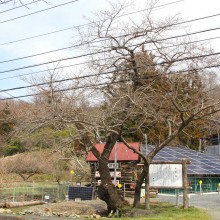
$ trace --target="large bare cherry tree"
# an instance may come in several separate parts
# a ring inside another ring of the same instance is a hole
[[[88,55],[87,65],[83,66],[78,72],[72,71],[76,75],[67,81],[54,79],[54,73],[50,73],[48,78],[35,80],[31,82],[38,91],[34,103],[22,117],[22,122],[28,121],[37,128],[44,126],[49,126],[55,129],[67,129],[70,134],[63,139],[67,145],[72,142],[76,143],[86,155],[91,150],[98,160],[102,184],[99,188],[99,196],[108,204],[108,211],[121,209],[126,203],[120,195],[112,182],[108,168],[108,158],[117,140],[122,141],[129,147],[133,149],[142,159],[144,163],[144,169],[137,181],[135,193],[134,207],[138,207],[140,200],[140,188],[145,178],[147,187],[149,188],[149,166],[155,156],[160,150],[173,141],[177,141],[180,134],[186,131],[189,126],[204,123],[212,118],[214,114],[220,110],[220,101],[218,96],[213,97],[213,92],[218,86],[214,84],[208,83],[212,68],[218,61],[218,56],[212,56],[213,52],[188,37],[176,37],[175,32],[183,28],[176,16],[164,19],[153,19],[153,11],[157,2],[149,2],[148,9],[135,14],[129,13],[130,5],[120,4],[110,4],[108,10],[95,13],[93,18],[89,20],[88,25],[78,28],[74,34],[74,45],[82,45],[78,48]],[[128,136],[141,141],[146,134],[155,147],[148,155],[134,149],[128,143]],[[100,141],[106,143],[103,152],[98,151],[94,145]],[[34,110],[31,117],[26,118],[25,114]],[[149,197],[147,197],[147,208],[149,208]],[[21,130],[25,130],[27,126],[23,126]]]

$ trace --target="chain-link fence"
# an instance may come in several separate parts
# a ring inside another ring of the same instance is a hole
[[[36,186],[30,187],[24,187],[4,188],[0,188],[0,202],[13,202],[26,201],[37,200],[41,200],[43,201],[48,200],[52,202],[56,201],[65,200],[66,196],[68,192],[68,186],[66,185],[58,185],[56,186],[40,187]]]

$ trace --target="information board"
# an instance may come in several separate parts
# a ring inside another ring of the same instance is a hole
[[[149,174],[150,180],[150,186],[155,187],[181,187],[183,186],[182,179],[182,164],[151,164],[150,167],[150,176]]]

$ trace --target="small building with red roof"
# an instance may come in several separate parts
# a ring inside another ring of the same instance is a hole
[[[126,162],[133,161],[139,161],[139,158],[137,154],[135,153],[130,149],[123,143],[121,142],[117,142],[113,148],[109,158],[109,162],[115,161],[115,156],[117,160],[118,161],[123,162],[128,161]],[[91,151],[88,154],[86,161],[89,162],[97,162],[97,158],[95,157]],[[105,144],[101,143],[99,143],[95,145],[96,149],[102,154]],[[137,142],[129,143],[129,145],[133,147],[137,150],[139,151],[140,149],[140,144]]]
[[[110,173],[113,181],[116,174],[116,179],[117,183],[125,184],[126,185],[130,188],[135,182],[137,175],[137,164],[138,164],[140,160],[139,156],[130,149],[123,143],[121,142],[117,142],[113,148],[109,158],[109,165],[108,163]],[[92,185],[98,185],[101,183],[100,178],[98,161],[96,157],[94,156],[92,152],[89,152],[86,160],[89,164],[90,162],[91,172],[91,181]],[[105,144],[103,143],[99,143],[95,145],[96,149],[101,153],[103,152]],[[139,151],[140,149],[140,143],[138,142],[133,142],[128,144],[133,147],[137,150]],[[115,168],[116,165],[116,170]]]

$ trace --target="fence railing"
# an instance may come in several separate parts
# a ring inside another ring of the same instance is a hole
[[[24,187],[4,188],[0,188],[0,202],[6,202],[4,201],[11,202],[25,201],[36,200],[40,200],[44,201],[46,199],[52,201],[66,200],[65,199],[68,192],[68,186],[66,185],[56,185],[58,186],[44,187],[34,187],[36,186],[30,187]]]

